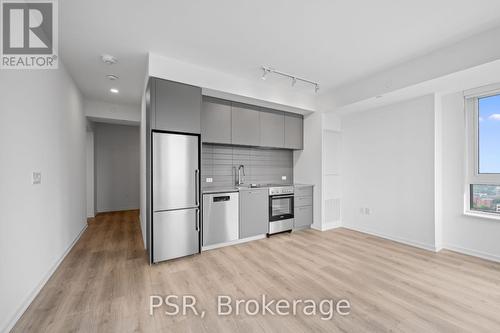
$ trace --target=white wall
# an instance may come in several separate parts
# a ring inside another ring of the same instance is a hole
[[[139,209],[139,163],[139,126],[133,126],[99,123],[94,124],[95,158],[95,165],[97,212],[103,212],[135,209]]]
[[[85,114],[89,119],[94,121],[121,124],[138,125],[140,122],[140,110],[139,106],[134,105],[110,103],[96,100],[85,99],[83,105]]]
[[[443,179],[444,174],[443,161],[443,119],[442,96],[436,93],[434,96],[434,192],[434,238],[435,250],[438,251],[443,248]]]
[[[341,202],[342,198],[341,189],[341,181],[342,177],[341,172],[341,153],[342,145],[341,120],[339,116],[333,113],[325,113],[322,115],[323,127],[323,145],[322,152],[323,177],[322,196],[323,230],[339,227],[341,224]]]
[[[94,173],[95,168],[94,161],[94,132],[88,129],[86,135],[86,179],[87,217],[88,218],[94,217],[95,213],[95,199],[94,194],[95,196],[94,182],[95,184]]]
[[[347,115],[342,117],[342,223],[345,227],[367,232],[429,249],[434,249],[434,128],[434,98],[432,94],[423,97],[385,107]],[[360,208],[368,208],[371,214],[361,213]]]
[[[2,70],[0,76],[0,150],[1,154],[0,173],[0,209],[2,213],[0,228],[0,331],[8,331],[26,308],[80,234],[86,226],[86,122],[82,108],[82,101],[79,91],[61,63],[58,70]],[[31,185],[32,171],[41,171],[43,182],[39,185]]]
[[[455,93],[444,96],[442,100],[443,120],[443,171],[443,215],[443,247],[474,255],[500,261],[500,221],[491,220],[463,215],[464,209],[465,174],[465,133],[464,102],[463,93]]]
[[[146,235],[147,211],[146,184],[147,180],[146,167],[146,139],[147,135],[146,122],[146,98],[144,93],[141,102],[141,111],[140,134],[140,218],[141,230],[143,241],[144,248],[146,245]]]

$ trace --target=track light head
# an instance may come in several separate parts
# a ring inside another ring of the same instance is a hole
[[[295,86],[295,85],[297,81],[297,80],[294,76],[292,79],[292,87]]]
[[[315,84],[315,92],[318,93],[319,89],[320,89],[319,84]]]
[[[262,80],[266,80],[267,76],[267,75],[270,71],[270,70],[264,67],[262,69],[263,71]]]

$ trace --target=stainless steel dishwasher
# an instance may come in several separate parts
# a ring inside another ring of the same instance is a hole
[[[237,240],[239,237],[239,193],[235,192],[225,193],[203,194],[203,246],[207,246]]]

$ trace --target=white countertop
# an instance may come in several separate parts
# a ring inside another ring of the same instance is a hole
[[[235,186],[207,186],[203,188],[202,189],[202,194],[224,193],[237,192],[241,190],[247,190],[266,189],[270,187],[268,186],[262,186],[253,188],[246,186],[239,187]],[[308,186],[315,186],[311,184],[294,183],[296,184],[291,185],[287,184],[283,184],[282,186],[295,186],[299,187]],[[272,185],[275,186],[277,185]]]

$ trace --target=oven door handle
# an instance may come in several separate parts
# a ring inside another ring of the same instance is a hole
[[[272,200],[273,199],[289,198],[293,198],[294,197],[293,193],[292,195],[272,195],[270,196]]]

